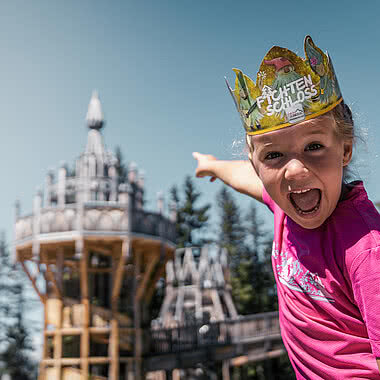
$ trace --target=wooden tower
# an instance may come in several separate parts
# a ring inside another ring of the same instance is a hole
[[[52,171],[48,173],[43,192],[39,190],[35,197],[32,214],[21,216],[19,203],[16,205],[15,238],[14,245],[16,258],[28,276],[44,307],[43,351],[38,380],[85,379],[139,380],[143,378],[142,359],[146,345],[143,329],[151,323],[148,308],[157,281],[164,273],[166,261],[173,257],[175,245],[175,223],[162,215],[162,202],[158,213],[146,212],[143,207],[144,179],[138,173],[135,165],[130,165],[126,178],[119,178],[116,157],[105,149],[101,132],[103,125],[103,116],[98,95],[94,93],[90,102],[86,119],[89,130],[86,149],[76,161],[75,170],[71,171],[63,165],[59,168],[57,178]]]

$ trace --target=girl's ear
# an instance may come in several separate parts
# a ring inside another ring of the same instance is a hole
[[[348,141],[344,143],[343,162],[343,166],[347,166],[350,162],[352,158],[353,143],[352,141]]]

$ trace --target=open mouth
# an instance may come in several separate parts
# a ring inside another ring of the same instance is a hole
[[[321,190],[314,188],[316,189],[305,189],[301,190],[293,191],[289,194],[289,198],[292,204],[298,213],[302,215],[306,215],[311,214],[315,212],[319,209],[321,200]]]

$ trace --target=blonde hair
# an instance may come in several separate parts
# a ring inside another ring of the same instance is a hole
[[[354,124],[353,118],[351,110],[348,105],[342,102],[337,106],[331,111],[330,111],[335,120],[336,127],[336,131],[339,137],[340,137],[344,140],[354,142],[355,137],[356,137],[355,133]]]

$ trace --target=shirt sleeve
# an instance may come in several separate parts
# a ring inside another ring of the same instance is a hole
[[[353,263],[351,270],[352,289],[353,289],[355,299],[367,328],[369,338],[373,353],[375,357],[380,357],[380,247],[376,247],[360,254]]]

